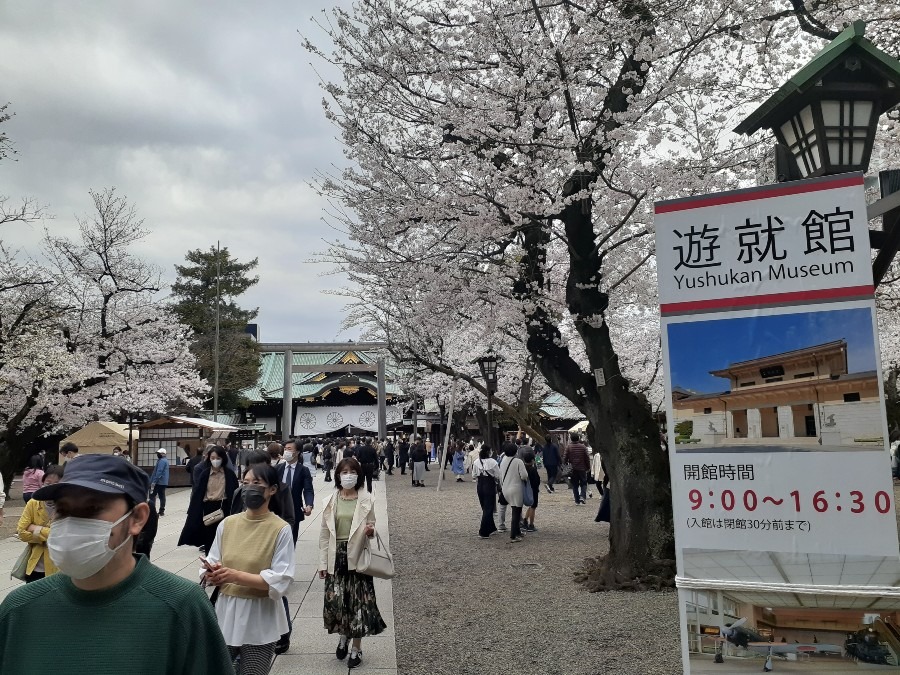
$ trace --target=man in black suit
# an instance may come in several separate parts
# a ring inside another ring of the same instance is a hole
[[[291,524],[294,543],[297,542],[299,523],[312,512],[314,500],[314,491],[312,478],[309,469],[299,461],[301,454],[298,440],[289,440],[284,447],[284,463],[276,467],[281,481],[289,488],[294,508],[295,519]]]
[[[368,437],[364,439],[364,445],[360,446],[356,456],[361,465],[362,473],[365,479],[367,490],[372,494],[372,482],[378,462],[378,456]]]

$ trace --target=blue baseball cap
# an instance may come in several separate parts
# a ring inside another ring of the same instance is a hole
[[[137,503],[147,502],[150,482],[149,478],[143,470],[117,456],[94,454],[80,456],[66,463],[63,477],[58,483],[43,486],[33,494],[33,498],[41,501],[54,500],[69,486],[77,486],[109,494],[120,494],[129,496]]]

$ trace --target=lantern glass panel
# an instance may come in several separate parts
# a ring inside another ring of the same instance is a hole
[[[781,132],[790,151],[796,159],[801,173],[803,177],[809,176],[818,170],[822,165],[811,106],[806,106],[796,115],[781,126]]]
[[[866,147],[866,142],[875,109],[872,100],[823,100],[821,103],[825,138],[827,142],[829,163],[833,166],[863,166]]]

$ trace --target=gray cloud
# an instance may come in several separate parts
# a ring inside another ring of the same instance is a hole
[[[56,234],[76,234],[75,216],[89,212],[88,189],[115,186],[132,201],[150,232],[139,253],[160,266],[169,282],[188,249],[208,247],[220,239],[239,259],[260,258],[260,284],[246,295],[245,305],[259,307],[264,340],[328,341],[338,336],[344,302],[321,291],[344,285],[340,277],[321,276],[328,268],[306,262],[312,253],[324,247],[323,240],[340,236],[323,223],[324,203],[307,184],[316,172],[345,163],[335,132],[321,113],[322,94],[297,30],[319,42],[325,38],[309,20],[327,7],[350,4],[349,0],[250,3],[233,1],[186,3],[168,0],[147,3],[63,2],[7,3],[0,29],[0,101],[10,101],[16,116],[5,125],[19,152],[18,161],[0,163],[0,193],[15,197],[28,195],[47,205],[56,218],[47,224]],[[40,227],[4,231],[4,241],[38,253]]]

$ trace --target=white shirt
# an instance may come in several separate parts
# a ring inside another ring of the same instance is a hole
[[[281,598],[286,594],[294,578],[295,566],[295,550],[290,526],[286,523],[277,536],[271,567],[260,572],[261,577],[269,584],[269,596],[264,598],[243,598],[219,594],[214,610],[226,644],[233,647],[244,645],[262,645],[277,641],[281,635],[288,633],[288,623]],[[212,564],[221,562],[222,523],[219,523],[212,547],[206,558]],[[200,573],[201,578],[206,569],[201,568]]]
[[[473,465],[473,476],[478,477],[483,475],[488,476],[492,476],[497,479],[501,479],[501,476],[498,463],[493,458],[488,458],[486,459],[478,459]]]

